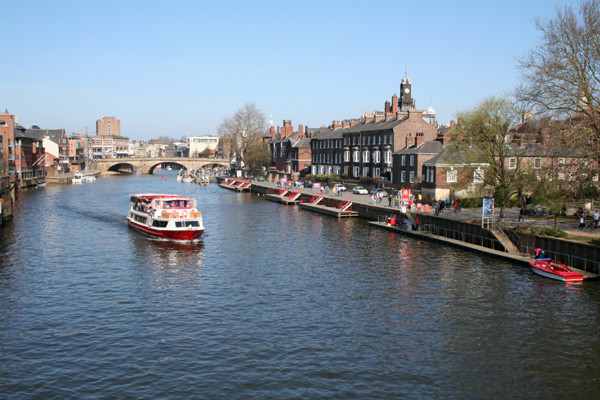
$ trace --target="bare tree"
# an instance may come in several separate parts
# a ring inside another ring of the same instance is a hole
[[[221,124],[217,127],[217,132],[222,136],[229,134],[231,138],[231,150],[238,161],[238,166],[246,162],[247,153],[261,143],[266,129],[266,120],[264,114],[258,109],[254,103],[247,103],[232,116],[224,118]]]
[[[519,102],[538,115],[566,119],[572,122],[573,138],[581,138],[595,145],[588,147],[598,150],[600,139],[600,0],[581,0],[579,9],[574,11],[572,7],[557,8],[555,19],[546,22],[536,19],[536,29],[542,34],[542,42],[519,61],[522,82],[516,91],[516,97]]]

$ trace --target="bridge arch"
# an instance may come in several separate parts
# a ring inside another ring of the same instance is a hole
[[[220,166],[228,169],[230,165],[229,159],[207,158],[193,158],[171,157],[164,157],[156,158],[146,157],[144,158],[130,158],[108,159],[99,159],[95,160],[95,167],[102,173],[110,172],[132,173],[139,169],[144,174],[152,174],[158,165],[172,165],[181,168],[197,170],[203,168],[214,168],[214,166]]]

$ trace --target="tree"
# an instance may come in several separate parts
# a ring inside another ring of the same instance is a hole
[[[261,169],[268,166],[271,161],[271,153],[266,146],[262,144],[256,144],[251,146],[248,150],[245,162],[246,162],[247,166],[253,169]]]
[[[542,42],[519,61],[522,83],[516,91],[516,98],[526,109],[530,109],[538,115],[568,119],[573,123],[572,132],[572,139],[584,138],[586,143],[591,143],[595,146],[586,146],[596,152],[600,147],[600,0],[583,0],[577,12],[570,6],[557,9],[555,19],[546,22],[536,19],[536,28],[542,35]]]
[[[493,96],[484,100],[472,109],[458,113],[456,118],[459,122],[452,130],[447,133],[449,157],[455,164],[470,165],[488,165],[483,177],[483,185],[493,188],[495,201],[500,208],[500,218],[504,218],[504,210],[511,196],[523,189],[523,177],[521,162],[521,155],[519,146],[511,145],[508,138],[509,128],[518,121],[520,113],[512,101],[505,98],[498,98]]]
[[[254,103],[247,103],[242,108],[238,109],[234,115],[223,119],[222,123],[218,126],[217,131],[221,136],[230,135],[231,139],[231,151],[236,157],[239,166],[246,163],[246,159],[251,152],[260,147],[262,143],[262,137],[266,129],[266,120],[264,114],[258,109]]]

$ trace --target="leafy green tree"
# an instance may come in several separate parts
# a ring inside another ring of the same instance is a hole
[[[483,178],[483,185],[493,189],[496,204],[500,209],[500,218],[504,218],[504,210],[511,196],[518,193],[522,188],[523,181],[521,159],[521,151],[519,146],[511,145],[509,138],[509,128],[515,124],[520,118],[520,113],[514,103],[508,99],[491,96],[487,98],[470,110],[457,113],[458,124],[448,134],[448,148],[450,159],[457,164],[468,165],[487,165]]]
[[[248,167],[252,169],[261,169],[268,166],[271,160],[271,154],[268,148],[261,144],[254,144],[248,148],[246,155],[245,161]]]

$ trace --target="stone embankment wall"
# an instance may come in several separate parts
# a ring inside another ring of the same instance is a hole
[[[542,248],[546,250],[549,256],[560,260],[574,267],[597,274],[600,272],[600,248],[582,243],[547,237],[525,234],[519,234],[507,228],[508,237],[523,253],[532,254],[534,248]],[[482,228],[480,224],[476,224],[439,217],[433,215],[414,213],[413,217],[419,216],[419,225],[428,225],[433,233],[442,236],[503,251],[503,247],[489,230]],[[392,210],[388,207],[377,205],[354,203],[353,210],[358,211],[360,217],[374,222],[393,214],[400,214],[399,210]],[[268,187],[253,185],[251,191],[263,195],[267,193]],[[308,200],[312,195],[302,194],[302,200]]]

